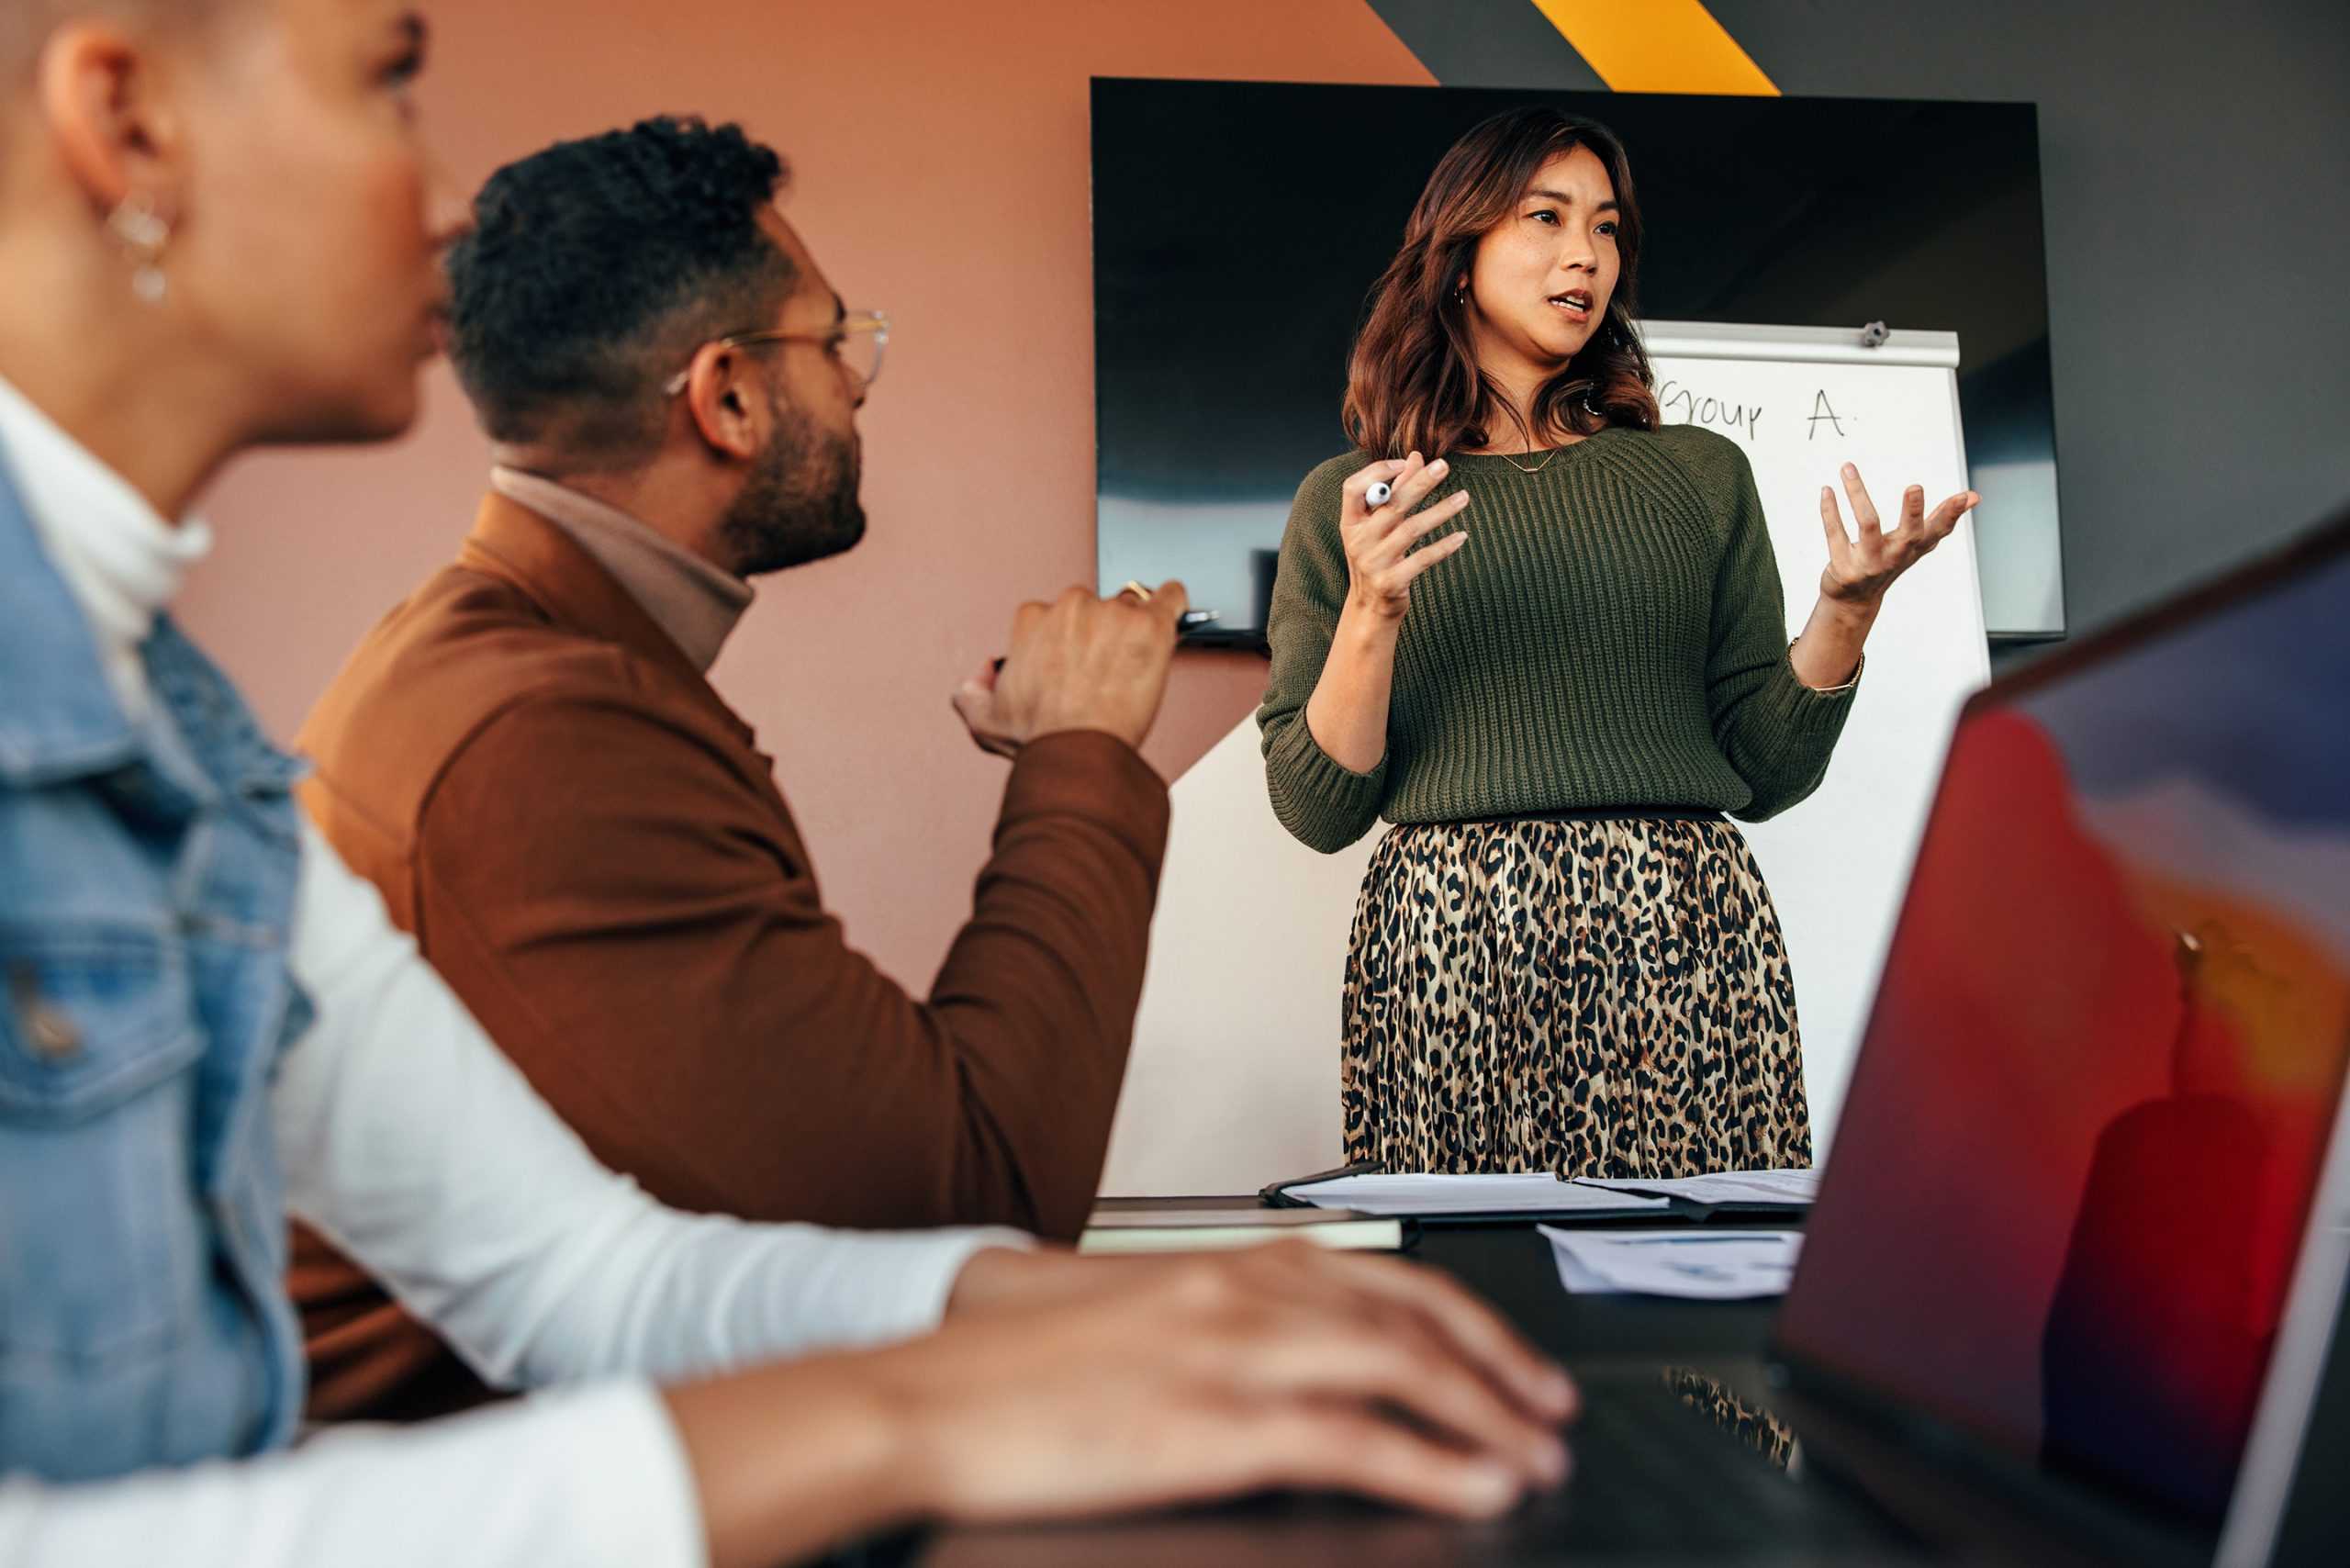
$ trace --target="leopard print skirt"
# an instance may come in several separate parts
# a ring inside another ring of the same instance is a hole
[[[1568,1176],[1666,1177],[1728,1170],[1808,1166],[1812,1148],[1793,985],[1781,930],[1759,870],[1738,828],[1721,818],[1602,817],[1400,825],[1377,846],[1359,899],[1343,992],[1341,1095],[1345,1157],[1401,1171],[1555,1171]]]

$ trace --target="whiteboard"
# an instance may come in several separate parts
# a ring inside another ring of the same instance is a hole
[[[1818,1157],[1829,1146],[1958,707],[1990,677],[1972,518],[1892,588],[1868,642],[1863,678],[1825,781],[1808,800],[1764,823],[1742,823],[1787,934]],[[1790,637],[1798,633],[1815,603],[1826,549],[1817,497],[1847,460],[1857,465],[1882,515],[1892,519],[1907,485],[1923,485],[1929,507],[1968,486],[1955,378],[1960,348],[1954,332],[1897,331],[1874,350],[1847,330],[1653,322],[1643,327],[1666,422],[1703,424],[1740,442],[1756,475],[1786,599]]]
[[[1136,1035],[1101,1189],[1111,1195],[1167,1195],[1240,1192],[1338,1163],[1339,994],[1354,902],[1381,829],[1336,856],[1320,856],[1292,838],[1272,815],[1252,715],[1172,786],[1173,819]],[[1956,708],[1989,674],[1971,520],[1893,588],[1868,644],[1866,673],[1825,782],[1809,800],[1768,823],[1744,825],[1784,924],[1796,988],[1817,1154],[1825,1159]],[[1897,331],[1878,349],[1836,330],[1655,322],[1644,326],[1666,422],[1697,422],[1740,442],[1755,471],[1785,592],[1790,637],[1810,612],[1826,552],[1816,497],[1846,460],[1856,462],[1884,513],[1916,482],[1932,501],[1968,487],[1954,377],[1959,348],[1954,333]]]

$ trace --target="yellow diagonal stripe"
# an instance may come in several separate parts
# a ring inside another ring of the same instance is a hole
[[[1712,16],[1701,0],[1532,0],[1538,8],[1613,91],[1777,95],[1779,90]]]

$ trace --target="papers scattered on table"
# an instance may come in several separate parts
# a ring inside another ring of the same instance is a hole
[[[1343,1207],[1371,1215],[1433,1217],[1489,1215],[1624,1215],[1668,1209],[1673,1199],[1701,1206],[1744,1205],[1795,1209],[1808,1207],[1817,1193],[1818,1172],[1811,1170],[1784,1169],[1727,1172],[1682,1178],[1634,1179],[1578,1178],[1567,1182],[1547,1173],[1502,1174],[1362,1173],[1286,1186],[1279,1190],[1289,1198],[1323,1208]]]
[[[1666,1231],[1567,1230],[1540,1226],[1552,1246],[1562,1284],[1572,1294],[1638,1294],[1694,1299],[1733,1300],[1784,1294],[1790,1284],[1801,1246],[1801,1233],[1780,1231],[1735,1231],[1699,1226]]]
[[[1563,1182],[1550,1174],[1373,1174],[1340,1177],[1287,1188],[1288,1195],[1320,1207],[1340,1207],[1380,1215],[1449,1215],[1499,1214],[1559,1215],[1572,1214],[1624,1215],[1669,1210],[1669,1200],[1607,1190],[1578,1182]]]
[[[1812,1169],[1779,1169],[1730,1172],[1671,1179],[1616,1179],[1579,1178],[1581,1184],[1606,1188],[1618,1192],[1675,1197],[1704,1205],[1751,1204],[1793,1207],[1808,1206],[1816,1198],[1819,1172]]]

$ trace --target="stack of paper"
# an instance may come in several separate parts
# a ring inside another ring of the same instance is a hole
[[[1432,1216],[1501,1214],[1557,1215],[1565,1214],[1627,1215],[1670,1209],[1667,1198],[1628,1194],[1567,1182],[1550,1174],[1461,1174],[1397,1173],[1338,1177],[1285,1189],[1290,1196],[1321,1207],[1342,1207],[1374,1215]]]
[[[1709,1208],[1729,1205],[1801,1209],[1814,1202],[1818,1173],[1807,1169],[1780,1169],[1654,1179],[1577,1178],[1570,1182],[1547,1173],[1506,1174],[1369,1173],[1328,1178],[1280,1189],[1290,1198],[1321,1207],[1345,1207],[1370,1214],[1433,1217],[1519,1214],[1554,1215],[1623,1215],[1669,1208],[1672,1199]]]
[[[1777,1169],[1662,1179],[1623,1179],[1577,1178],[1579,1183],[1621,1192],[1675,1197],[1704,1205],[1740,1204],[1782,1207],[1807,1207],[1816,1199],[1819,1173],[1814,1169]]]
[[[1730,1231],[1701,1226],[1668,1231],[1572,1230],[1539,1227],[1551,1243],[1563,1286],[1572,1294],[1639,1294],[1695,1299],[1730,1300],[1785,1294],[1791,1282],[1801,1246],[1800,1233],[1781,1231]]]

